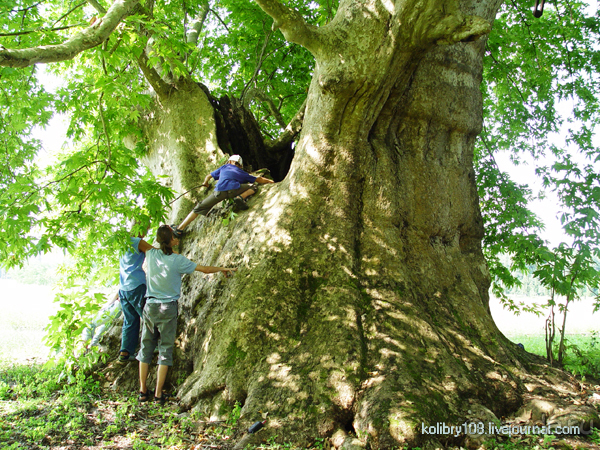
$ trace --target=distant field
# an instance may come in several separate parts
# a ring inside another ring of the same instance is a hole
[[[53,301],[54,296],[50,287],[44,286],[20,284],[12,280],[0,279],[0,290],[2,294],[0,302],[2,310],[0,317],[0,361],[22,361],[32,358],[43,358],[47,356],[47,348],[41,343],[44,333],[43,329],[47,324],[49,316],[55,313],[57,308]]]
[[[519,335],[544,335],[544,325],[546,316],[539,317],[530,313],[523,313],[518,316],[509,311],[505,310],[497,299],[493,298],[490,301],[490,309],[499,329],[508,337]],[[573,302],[569,307],[567,316],[566,329],[568,334],[588,334],[593,331],[600,331],[600,312],[593,314],[592,298],[588,298],[580,301]],[[531,298],[515,296],[514,299],[517,302],[523,301],[527,304],[536,303],[545,303],[548,299],[541,297],[535,298]],[[560,316],[556,315],[555,320],[558,326]],[[559,323],[562,324],[562,318]]]
[[[49,316],[55,313],[57,306],[53,303],[54,295],[51,288],[47,286],[27,285],[20,284],[13,280],[0,279],[0,285],[2,314],[0,314],[0,361],[22,361],[32,358],[43,358],[47,356],[47,349],[42,343],[43,331]],[[532,314],[523,314],[517,316],[503,309],[501,305],[495,298],[489,303],[492,314],[500,330],[511,340],[523,343],[528,351],[543,354],[544,321],[546,317],[537,317]],[[567,332],[572,335],[588,335],[592,330],[600,331],[600,313],[592,314],[591,300],[574,303],[567,317]],[[524,300],[542,302],[543,298]],[[540,346],[540,351],[535,350]]]

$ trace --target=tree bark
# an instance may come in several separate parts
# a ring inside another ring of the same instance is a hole
[[[332,438],[336,447],[352,439],[373,449],[386,449],[404,444],[417,445],[438,437],[422,434],[422,427],[438,423],[463,423],[471,410],[482,408],[499,417],[519,408],[525,388],[519,376],[524,367],[516,347],[497,330],[488,308],[489,276],[481,250],[483,231],[472,162],[474,141],[482,125],[481,82],[484,41],[474,39],[486,33],[500,2],[438,2],[342,1],[334,20],[322,29],[306,25],[295,13],[273,0],[257,0],[289,39],[308,47],[315,56],[316,66],[295,158],[288,176],[278,184],[265,186],[250,202],[251,208],[225,227],[217,216],[196,219],[179,250],[202,265],[238,266],[233,280],[218,275],[186,277],[180,305],[179,335],[171,380],[186,379],[177,389],[183,406],[213,417],[222,417],[237,400],[242,404],[242,423],[249,424],[261,419],[259,412],[269,412],[269,422],[255,439],[278,436],[278,440],[308,445],[318,436]],[[182,165],[199,164],[198,183],[222,150],[204,149],[203,139],[181,124],[171,143],[194,142],[198,158]],[[162,160],[160,146],[152,145],[151,159]],[[173,211],[173,221],[187,212],[183,207]],[[181,182],[182,190],[194,182]]]
[[[35,64],[57,62],[71,59],[79,53],[94,47],[105,41],[124,18],[130,15],[140,0],[116,0],[104,16],[83,30],[77,33],[63,43],[22,49],[7,49],[0,45],[0,66],[17,67],[26,67]]]

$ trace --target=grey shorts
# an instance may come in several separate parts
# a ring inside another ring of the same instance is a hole
[[[150,364],[155,350],[158,346],[158,365],[173,366],[173,351],[176,335],[178,312],[178,303],[174,301],[166,303],[146,303],[143,312],[143,323],[142,330],[141,347],[137,357],[140,362]]]
[[[212,207],[224,200],[229,198],[233,198],[237,196],[250,189],[257,190],[256,184],[241,184],[240,188],[232,190],[226,191],[214,191],[207,197],[203,201],[199,203],[194,207],[193,212],[197,214],[206,216]]]

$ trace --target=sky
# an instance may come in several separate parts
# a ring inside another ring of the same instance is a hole
[[[541,181],[535,173],[535,166],[532,160],[525,158],[520,165],[516,166],[511,162],[509,153],[501,153],[494,156],[499,168],[509,174],[512,180],[523,184],[524,179],[536,195],[543,191],[543,199],[535,199],[529,203],[530,210],[540,218],[545,223],[545,229],[541,233],[541,238],[548,241],[552,247],[556,246],[561,242],[569,242],[570,240],[565,234],[562,228],[559,215],[559,202],[557,196],[552,192],[543,187]]]

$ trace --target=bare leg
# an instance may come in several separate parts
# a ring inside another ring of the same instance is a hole
[[[164,384],[166,380],[167,373],[169,368],[169,366],[163,365],[159,365],[157,371],[157,383],[155,393],[155,397],[159,398],[162,397],[162,392]]]
[[[243,199],[245,199],[249,197],[254,194],[255,194],[255,190],[251,188],[243,192],[240,196]]]
[[[149,370],[149,364],[141,362],[139,364],[140,392],[142,393],[146,393],[147,391],[147,387],[146,383]]]
[[[190,212],[183,222],[177,227],[180,230],[184,230],[198,215],[198,214],[192,211],[193,212]]]

